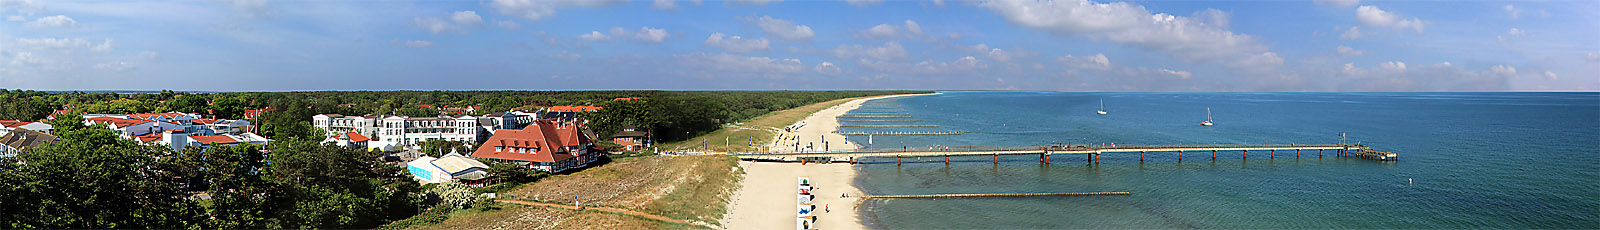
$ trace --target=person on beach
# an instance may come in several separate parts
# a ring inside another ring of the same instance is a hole
[[[825,205],[825,212],[830,213],[831,213],[831,206],[830,206],[826,204]]]

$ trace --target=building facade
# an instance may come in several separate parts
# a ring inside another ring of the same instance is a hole
[[[395,115],[381,116],[345,116],[337,114],[320,114],[313,116],[313,125],[333,135],[353,132],[372,138],[367,147],[389,150],[406,149],[413,149],[419,147],[419,143],[430,140],[459,141],[473,143],[480,143],[488,137],[489,133],[480,125],[479,117],[467,116],[412,117]]]
[[[599,158],[604,152],[596,149],[589,137],[583,134],[579,125],[573,122],[554,119],[537,120],[534,124],[520,130],[503,129],[495,131],[495,135],[481,145],[468,157],[489,159],[498,162],[514,163],[532,169],[550,172],[559,172],[586,166]]]

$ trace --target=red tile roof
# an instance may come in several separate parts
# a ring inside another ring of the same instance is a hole
[[[557,150],[571,146],[587,146],[588,140],[580,134],[578,129],[569,123],[565,124],[558,124],[554,119],[538,120],[532,125],[521,130],[512,130],[506,129],[496,130],[493,136],[476,150],[471,157],[543,162],[556,162],[576,157],[569,152],[558,153]]]
[[[15,120],[0,120],[0,126],[9,127],[16,127],[28,124],[33,122],[26,122]]]
[[[111,117],[97,117],[86,120],[89,122],[99,124],[109,124],[115,127],[119,128],[124,127],[151,122],[146,120],[127,119]]]
[[[355,132],[349,132],[345,134],[348,137],[349,141],[358,142],[364,141],[368,141],[371,139],[370,138]]]
[[[595,106],[553,106],[548,109],[549,112],[582,112],[595,111],[603,109],[603,107]]]
[[[217,122],[224,120],[222,119],[193,119],[192,121],[197,124],[213,124]]]
[[[189,136],[189,138],[193,140],[207,145],[212,144],[226,144],[241,143],[241,142],[231,137],[223,135],[210,135],[208,136]]]
[[[164,134],[159,132],[156,132],[136,137],[139,141],[144,142],[150,142],[162,139],[164,135]]]
[[[188,116],[191,114],[172,112],[165,113],[147,113],[133,114],[127,115],[133,119],[148,120],[152,120],[160,118],[171,119],[175,119],[175,118]]]

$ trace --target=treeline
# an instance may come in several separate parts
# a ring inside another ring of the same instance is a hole
[[[652,131],[658,140],[674,141],[713,131],[722,123],[744,121],[767,113],[830,100],[853,97],[926,92],[922,91],[327,91],[305,92],[242,92],[199,94],[169,91],[145,94],[86,93],[80,92],[58,93],[18,90],[0,91],[0,102],[28,102],[0,104],[0,119],[37,120],[50,114],[53,108],[71,104],[77,113],[126,113],[174,111],[207,114],[226,119],[240,119],[244,110],[258,108],[274,108],[279,109],[255,121],[261,133],[272,139],[321,138],[321,133],[310,125],[311,116],[317,114],[343,114],[347,115],[386,114],[414,116],[439,115],[438,107],[446,105],[454,107],[478,106],[477,110],[467,115],[476,115],[542,106],[601,106],[609,108],[600,114],[587,114],[599,134],[607,136],[620,130],[620,126],[631,125]],[[637,101],[616,101],[612,99],[631,97],[644,98]],[[434,105],[433,109],[417,105]]]
[[[271,228],[370,228],[414,215],[430,204],[421,187],[395,165],[378,161],[379,154],[299,140],[279,141],[265,147],[247,144],[175,151],[159,146],[143,145],[105,128],[72,125],[76,120],[65,118],[54,121],[61,139],[55,143],[32,148],[13,157],[0,157],[0,226],[0,228],[163,228],[167,229],[188,228],[254,229]]]

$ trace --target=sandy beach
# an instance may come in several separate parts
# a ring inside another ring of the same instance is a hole
[[[915,96],[927,94],[904,94],[902,95],[892,95],[858,99],[849,101],[814,113],[795,125],[805,123],[795,133],[780,133],[773,139],[777,140],[769,145],[772,150],[779,152],[796,152],[797,146],[801,149],[811,147],[813,151],[844,151],[857,149],[859,146],[846,140],[845,136],[835,133],[839,125],[837,117],[857,108],[863,103],[870,100],[896,97]]]
[[[843,163],[827,164],[810,164],[763,162],[739,162],[746,173],[739,189],[731,198],[731,203],[722,222],[727,229],[787,229],[796,227],[797,177],[809,177],[816,188],[813,193],[816,197],[813,203],[818,207],[816,229],[865,229],[857,213],[860,201],[857,197],[862,193],[853,184],[856,173],[852,165]],[[859,107],[868,100],[895,97],[922,95],[921,94],[907,95],[894,95],[857,99],[813,113],[802,121],[805,125],[792,134],[780,134],[770,146],[778,152],[795,152],[795,142],[803,146],[813,146],[816,151],[840,151],[857,149],[858,146],[845,140],[845,136],[834,133],[840,125],[835,118]],[[850,194],[849,198],[841,198],[840,194]],[[784,139],[798,136],[798,141]]]
[[[810,177],[815,188],[812,193],[817,198],[812,202],[818,209],[815,213],[817,220],[816,229],[866,229],[859,221],[857,209],[859,191],[851,185],[856,172],[851,165],[842,163],[828,164],[810,164],[763,162],[740,162],[740,166],[745,169],[746,174],[739,191],[731,199],[731,204],[722,222],[727,229],[792,229],[796,227],[797,177]],[[841,193],[850,193],[850,198],[840,198]]]

